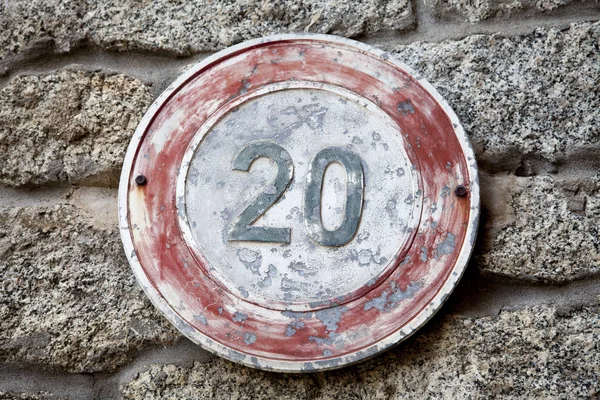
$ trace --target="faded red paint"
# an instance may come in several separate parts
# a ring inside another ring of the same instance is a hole
[[[440,105],[416,80],[394,65],[372,55],[338,44],[326,44],[307,40],[264,44],[233,54],[226,60],[220,60],[200,71],[173,93],[151,122],[139,147],[130,178],[128,209],[133,240],[140,263],[155,287],[184,320],[208,337],[242,353],[273,359],[314,361],[354,353],[397,331],[429,304],[451,273],[465,238],[470,211],[469,199],[454,197],[453,190],[458,185],[469,186],[467,162],[450,120]],[[327,346],[332,352],[332,356],[323,356],[324,347],[310,340],[310,336],[327,337],[326,327],[313,315],[302,320],[306,325],[292,336],[285,336],[286,328],[293,320],[276,311],[265,309],[237,297],[212,280],[207,266],[200,253],[188,248],[178,225],[175,192],[176,177],[183,156],[194,135],[207,118],[230,101],[270,83],[290,81],[290,79],[320,82],[341,86],[375,103],[394,119],[404,134],[409,156],[421,175],[420,188],[424,197],[422,223],[433,201],[444,210],[436,228],[416,231],[410,248],[400,254],[392,271],[376,287],[364,288],[362,296],[344,304],[349,309],[342,316],[336,333],[360,333],[339,348]],[[426,277],[435,277],[430,283],[389,311],[381,312],[374,307],[365,312],[366,303],[392,290],[392,285],[404,291],[411,284],[421,281]],[[455,236],[456,248],[451,254],[435,259],[434,250],[446,238],[449,232]],[[232,322],[232,314],[236,311],[249,315],[243,324]],[[134,179],[140,172],[148,178],[147,186],[135,186]],[[251,345],[244,344],[243,335],[250,332],[256,335],[257,341]],[[409,100],[414,113],[399,111],[398,105]],[[158,147],[151,142],[162,133],[166,133],[164,144]],[[422,247],[429,249],[428,261],[421,261],[419,256]],[[363,70],[379,71],[378,77],[353,68],[360,65]],[[443,186],[450,188],[451,193],[443,197]],[[193,315],[206,317],[206,324]],[[398,83],[392,87],[385,81]],[[408,255],[411,261],[402,264]]]

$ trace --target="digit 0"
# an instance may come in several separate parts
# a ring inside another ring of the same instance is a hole
[[[321,150],[314,158],[307,173],[304,207],[304,220],[310,236],[316,242],[325,246],[343,246],[352,240],[356,234],[362,214],[364,187],[364,176],[363,167],[360,157],[346,149],[337,147],[332,147]],[[330,163],[339,163],[345,168],[347,177],[345,215],[341,225],[336,230],[330,231],[323,226],[321,215],[321,198],[324,175]]]

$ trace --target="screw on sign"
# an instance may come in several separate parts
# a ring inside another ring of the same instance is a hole
[[[128,150],[120,184],[119,207],[122,238],[133,271],[151,300],[183,334],[208,350],[226,358],[256,368],[291,372],[333,369],[364,360],[402,341],[427,321],[447,298],[461,277],[473,247],[479,211],[479,193],[475,160],[466,136],[453,111],[429,83],[384,52],[350,40],[324,35],[280,35],[238,44],[203,61],[173,83],[145,113]]]

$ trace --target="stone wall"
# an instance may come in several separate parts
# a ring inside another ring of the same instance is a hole
[[[595,0],[315,0],[97,1],[20,0],[0,3],[0,399],[91,398],[337,399],[456,398],[600,398],[600,21],[600,3]],[[117,186],[125,147],[146,108],[186,67],[231,44],[272,33],[303,31],[338,34],[384,48],[428,78],[457,112],[475,148],[480,168],[483,215],[476,249],[463,280],[437,316],[409,340],[369,361],[336,371],[301,375],[260,372],[219,359],[187,341],[156,312],[136,283],[122,249],[117,227]]]

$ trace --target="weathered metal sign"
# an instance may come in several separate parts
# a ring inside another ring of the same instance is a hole
[[[324,35],[282,35],[242,43],[206,59],[177,80],[151,106],[139,126],[127,152],[119,194],[120,224],[124,245],[135,275],[152,301],[183,334],[214,353],[249,366],[280,371],[307,371],[337,368],[372,356],[408,337],[434,314],[455,286],[466,265],[474,242],[479,208],[477,173],[473,152],[455,114],[430,84],[386,53],[353,41]]]

